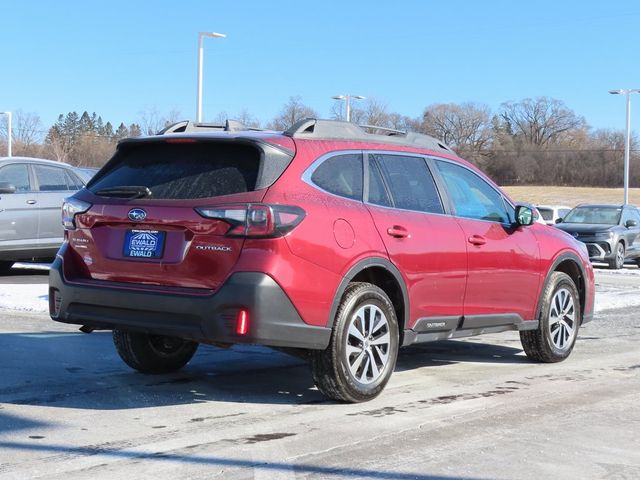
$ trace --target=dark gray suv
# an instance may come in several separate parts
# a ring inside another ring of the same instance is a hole
[[[61,207],[64,199],[83,187],[85,183],[70,165],[55,161],[23,157],[2,157],[0,161],[0,274],[8,271],[15,261],[53,259],[63,240],[63,228],[61,222]]]
[[[637,208],[631,205],[591,205],[581,204],[569,212],[560,223],[556,226],[586,244],[591,261],[607,262],[612,269],[621,269],[626,261],[633,260],[640,266],[640,213]]]

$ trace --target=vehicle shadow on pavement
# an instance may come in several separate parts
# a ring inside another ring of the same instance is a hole
[[[183,369],[172,374],[146,375],[133,371],[123,363],[115,352],[110,332],[95,332],[89,335],[73,332],[0,333],[0,351],[3,355],[0,371],[0,403],[98,410],[128,409],[209,402],[233,402],[265,404],[310,404],[333,403],[319,392],[314,386],[308,366],[303,360],[265,347],[249,346],[237,346],[227,350],[202,345],[191,362]],[[401,371],[461,362],[474,361],[520,363],[528,360],[517,355],[521,350],[509,347],[457,341],[445,341],[401,350],[396,370]]]
[[[475,341],[447,340],[414,345],[401,349],[395,371],[401,371],[424,367],[439,366],[455,363],[473,362],[490,363],[505,363],[514,364],[531,362],[523,353],[522,348],[517,348],[495,344],[482,343]]]

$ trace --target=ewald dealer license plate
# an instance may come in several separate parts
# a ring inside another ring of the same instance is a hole
[[[163,255],[166,233],[157,231],[145,230],[128,230],[125,235],[123,256],[127,257],[140,258],[161,258]]]

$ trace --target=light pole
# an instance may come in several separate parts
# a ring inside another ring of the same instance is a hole
[[[631,128],[630,124],[631,120],[631,94],[636,93],[640,93],[640,89],[619,89],[617,90],[610,90],[609,93],[614,94],[626,95],[626,133],[625,142],[624,165],[624,204],[628,204],[629,200],[628,194],[629,184],[629,169],[630,147],[630,132]]]
[[[346,104],[346,121],[350,123],[351,115],[351,110],[350,103],[351,99],[359,100],[363,100],[367,98],[366,97],[358,95],[336,95],[338,96],[333,96],[332,99],[339,100],[345,100]]]
[[[201,124],[202,120],[202,90],[203,68],[203,43],[204,37],[219,38],[226,38],[225,34],[213,32],[199,32],[198,37],[198,54],[197,77],[197,99],[196,122]]]
[[[0,114],[6,115],[7,117],[7,135],[8,143],[7,152],[7,156],[10,157],[12,156],[12,112],[0,112]]]

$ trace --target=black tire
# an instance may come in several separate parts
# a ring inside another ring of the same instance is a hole
[[[199,343],[174,337],[153,335],[142,333],[122,331],[113,329],[113,340],[117,351],[124,362],[132,368],[144,373],[158,374],[171,372],[179,369],[188,363],[195,353]]]
[[[12,267],[14,263],[13,261],[0,261],[0,274],[5,274],[9,272],[9,271]]]
[[[553,272],[542,294],[542,304],[540,313],[538,330],[520,331],[520,337],[523,348],[527,356],[533,360],[546,363],[554,363],[567,359],[574,347],[581,321],[581,310],[579,293],[571,277],[562,272]],[[568,293],[573,309],[559,312],[555,300],[562,297],[561,291]],[[570,337],[565,340],[563,345],[557,345],[568,331],[569,323],[572,329]],[[552,323],[551,317],[554,312],[559,320]]]
[[[625,259],[625,247],[623,243],[619,242],[616,246],[613,259],[608,261],[609,267],[611,269],[617,270],[623,268]]]
[[[335,400],[353,403],[370,400],[379,395],[386,385],[395,367],[399,345],[399,335],[398,324],[394,307],[385,292],[376,286],[368,283],[353,283],[348,286],[341,300],[334,323],[330,343],[325,351],[313,351],[310,355],[311,370],[315,384],[324,395]],[[363,340],[357,340],[353,333],[354,328]],[[356,373],[351,371],[350,362]]]

